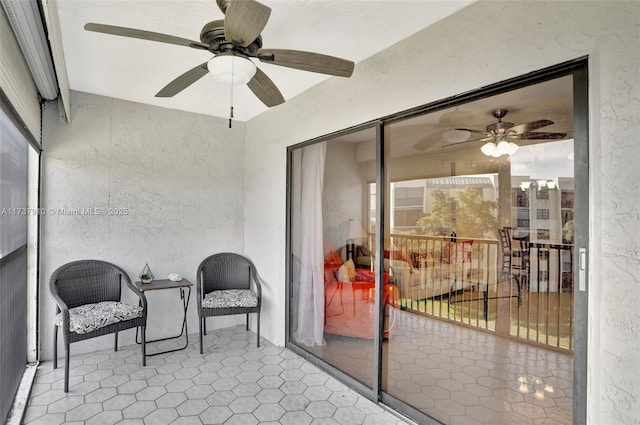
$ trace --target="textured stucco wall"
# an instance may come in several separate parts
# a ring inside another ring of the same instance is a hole
[[[207,256],[218,251],[243,252],[243,152],[244,124],[238,123],[228,130],[226,120],[74,92],[71,101],[73,119],[70,124],[59,122],[55,105],[46,107],[43,114],[42,205],[45,209],[128,208],[127,215],[71,215],[49,214],[42,216],[41,327],[42,359],[51,359],[53,303],[49,295],[48,280],[55,268],[69,261],[91,258],[110,261],[122,267],[134,281],[147,261],[157,278],[166,278],[169,272],[180,272],[195,285],[197,265]],[[178,334],[181,326],[181,303],[177,289],[148,293],[149,308],[148,337],[152,339]],[[72,353],[78,353],[112,346],[112,336],[106,336],[72,345]],[[194,285],[188,317],[190,333],[198,332]],[[244,315],[212,320],[207,323],[213,328],[242,322]],[[121,344],[132,344],[133,330],[121,335]]]
[[[271,110],[247,123],[245,165],[245,251],[254,257],[265,278],[279,284],[268,292],[273,302],[266,314],[264,334],[279,345],[285,342],[285,216],[286,146],[379,117],[460,93],[576,58],[589,55],[591,247],[590,263],[588,415],[590,425],[637,424],[640,420],[640,257],[640,198],[637,189],[640,178],[637,160],[640,156],[638,137],[640,133],[640,3],[636,1],[620,2],[555,1],[549,2],[488,1],[476,3],[357,65],[351,79],[333,78]]]

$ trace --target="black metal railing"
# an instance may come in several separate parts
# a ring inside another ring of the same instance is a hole
[[[400,292],[401,308],[408,311],[470,326],[565,350],[573,350],[573,245],[518,242],[522,248],[519,253],[508,253],[519,258],[510,258],[507,266],[499,240],[489,239],[391,234],[390,249],[385,251],[386,263]],[[514,264],[521,266],[522,270],[516,271]]]

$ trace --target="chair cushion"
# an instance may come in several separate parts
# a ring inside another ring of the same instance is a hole
[[[202,301],[202,308],[219,308],[242,307],[256,307],[258,304],[257,294],[251,290],[232,289],[230,290],[219,290],[213,291],[205,295],[205,297]]]
[[[137,318],[143,316],[143,308],[139,306],[135,306],[113,301],[106,301],[97,303],[84,305],[69,309],[70,321],[70,331],[75,333],[82,334],[91,332],[103,327],[116,323]],[[62,326],[62,313],[58,313],[55,319],[55,326]]]

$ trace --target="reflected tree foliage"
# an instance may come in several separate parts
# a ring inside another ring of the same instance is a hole
[[[466,188],[453,196],[447,191],[440,189],[433,190],[432,195],[433,201],[432,212],[423,216],[418,220],[417,224],[422,227],[425,234],[447,236],[455,231],[457,237],[468,238],[497,238],[498,226],[497,208],[499,202],[482,198],[481,193],[473,188]]]

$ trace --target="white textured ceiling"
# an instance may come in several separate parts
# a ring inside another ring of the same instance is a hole
[[[207,22],[225,18],[213,0],[57,0],[65,60],[71,89],[120,99],[220,117],[228,117],[231,96],[230,86],[216,81],[209,74],[172,98],[155,98],[155,94],[174,78],[211,57],[209,52],[168,44],[85,31],[82,27],[89,22],[121,26],[163,33],[199,41],[200,30]],[[331,55],[354,61],[357,75],[359,62],[466,6],[474,0],[339,0],[259,0],[273,10],[263,34],[263,47],[302,50]],[[258,66],[272,79],[287,100],[328,78],[338,78],[256,62]],[[246,121],[268,110],[246,86],[235,86],[233,92],[234,115],[237,120]]]

